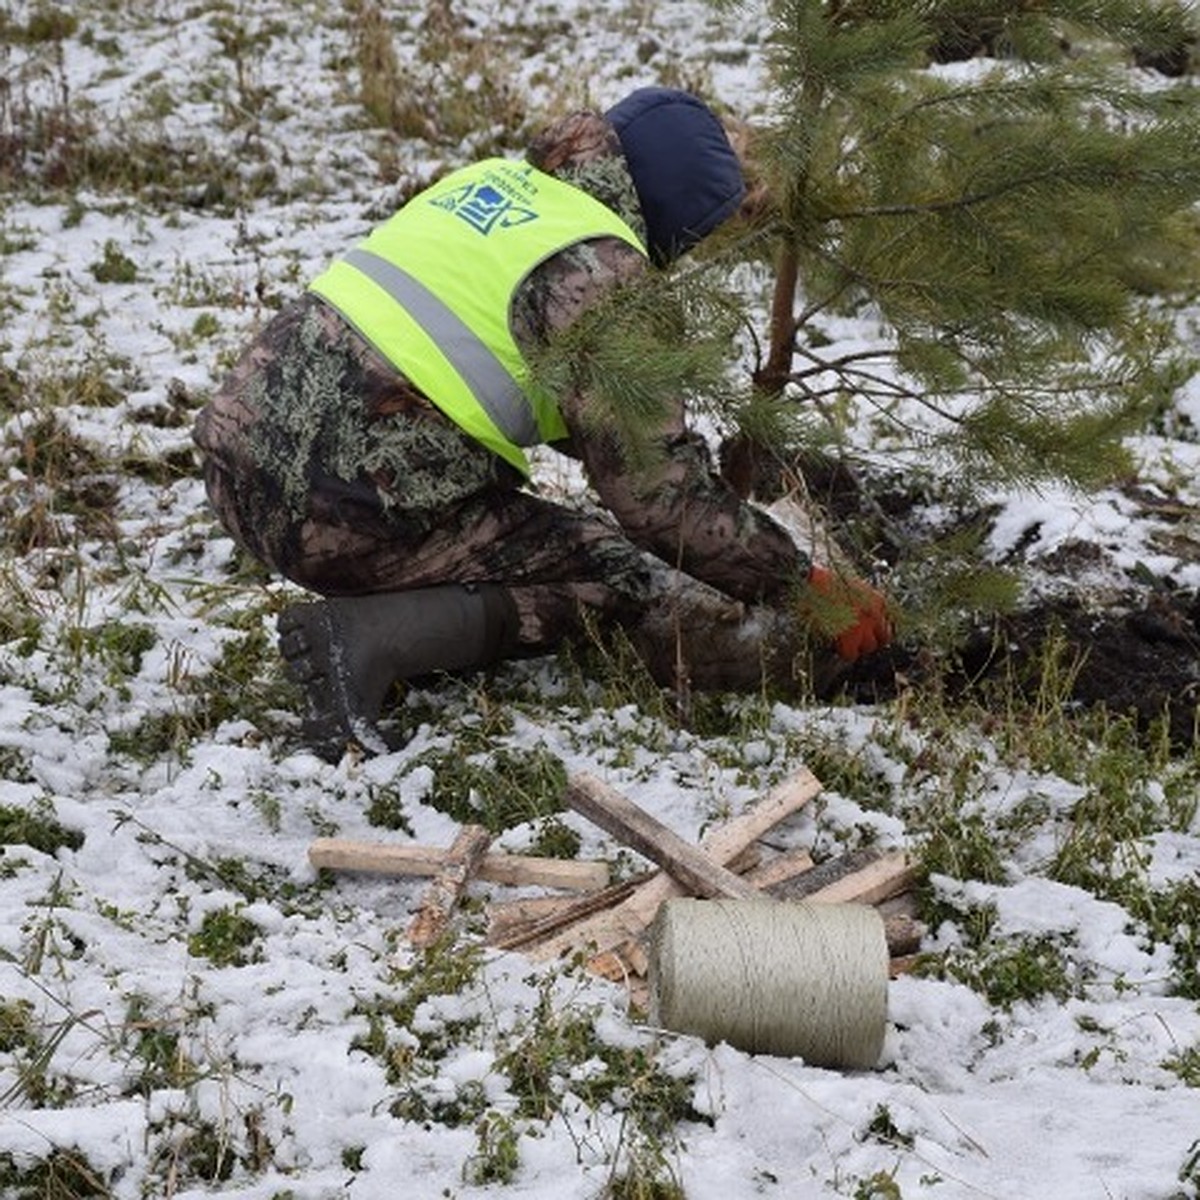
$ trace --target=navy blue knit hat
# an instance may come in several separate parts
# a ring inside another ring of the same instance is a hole
[[[632,92],[604,114],[617,132],[633,178],[647,227],[651,260],[665,266],[705,237],[737,210],[745,191],[740,165],[718,118],[695,95],[663,87],[645,87]]]

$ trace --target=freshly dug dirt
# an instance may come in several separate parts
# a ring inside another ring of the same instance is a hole
[[[1009,677],[1032,694],[1039,687],[1041,667],[1060,647],[1058,661],[1070,683],[1067,700],[1087,706],[1101,705],[1114,715],[1134,717],[1143,730],[1165,718],[1172,742],[1181,748],[1194,746],[1200,719],[1200,597],[1196,593],[1166,597],[1153,593],[1148,596],[1129,595],[1123,606],[1098,614],[1076,596],[1047,600],[999,618],[971,633],[946,684],[952,689],[983,691],[991,681]],[[918,654],[896,647],[856,665],[843,682],[843,691],[862,701],[888,699],[903,686],[920,682],[929,669]],[[945,671],[944,661],[936,669]]]
[[[894,646],[854,666],[840,682],[841,690],[863,701],[885,699],[952,663],[947,687],[981,690],[999,679],[1012,679],[1032,691],[1039,686],[1042,667],[1055,650],[1070,682],[1067,702],[1105,706],[1113,715],[1134,716],[1144,729],[1165,718],[1174,744],[1191,749],[1200,733],[1200,593],[1177,587],[1172,580],[1130,574],[1113,567],[1102,547],[1077,541],[1029,562],[1020,560],[1025,548],[1019,546],[1006,566],[1031,584],[1016,610],[994,618],[978,619],[962,645],[935,655],[912,646]],[[771,455],[732,441],[722,448],[722,472],[740,493],[768,503],[795,488],[800,478],[809,496],[816,497],[834,535],[871,525],[873,547],[896,568],[915,558],[938,532],[924,524],[929,501],[899,479],[866,483],[838,464],[815,458],[785,468]],[[1159,527],[1162,544],[1183,562],[1200,558],[1200,546],[1188,531],[1200,527],[1200,514],[1129,484],[1125,494]],[[987,523],[990,515],[983,509],[961,513],[962,523]],[[901,531],[889,539],[886,530]]]

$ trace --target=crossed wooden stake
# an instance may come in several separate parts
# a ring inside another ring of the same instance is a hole
[[[804,900],[815,903],[862,903],[882,906],[912,890],[915,871],[903,852],[859,851],[815,865],[805,849],[790,850],[763,861],[755,848],[762,837],[817,796],[823,787],[811,772],[802,768],[741,814],[708,831],[697,846],[686,841],[627,798],[590,774],[570,777],[565,798],[569,806],[661,868],[613,885],[606,863],[551,859],[489,851],[491,836],[482,826],[464,825],[448,850],[320,838],[311,845],[308,858],[317,868],[432,877],[408,929],[410,943],[427,948],[445,932],[456,907],[472,879],[513,886],[539,886],[583,895],[554,895],[495,903],[490,908],[489,945],[521,952],[537,962],[582,952],[591,971],[627,983],[636,994],[647,970],[644,935],[664,901],[676,896]],[[919,945],[922,930],[908,911],[895,907],[883,917],[895,974]]]

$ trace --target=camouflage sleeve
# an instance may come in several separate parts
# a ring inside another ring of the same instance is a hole
[[[589,479],[603,504],[611,511],[632,541],[678,568],[740,600],[752,602],[771,599],[808,576],[809,560],[791,536],[764,511],[743,501],[714,470],[709,448],[703,437],[686,429],[681,404],[660,440],[663,456],[649,468],[631,470],[621,449],[613,439],[579,433],[573,438]],[[585,397],[572,397],[563,402],[568,426],[577,431],[587,423],[580,419],[587,402]]]
[[[568,450],[581,459],[593,488],[633,542],[731,596],[748,602],[772,597],[808,574],[808,560],[789,534],[762,511],[743,502],[713,468],[707,443],[686,428],[682,402],[664,417],[659,441],[665,453],[651,470],[632,470],[618,446],[597,434],[587,419],[587,396],[560,396],[561,410],[572,436]],[[570,248],[543,263],[518,292],[511,315],[517,340],[538,343],[575,321],[582,311],[647,270],[646,259],[617,238],[602,238]],[[644,237],[645,231],[637,196],[614,129],[596,113],[578,113],[562,119],[529,149],[530,161],[599,198]]]
[[[767,599],[808,576],[808,560],[789,534],[763,511],[744,502],[715,470],[704,438],[688,430],[682,401],[665,415],[655,441],[662,451],[651,467],[635,469],[612,438],[597,432],[595,421],[588,421],[588,396],[571,394],[559,397],[560,409],[571,435],[569,443],[558,447],[579,458],[597,494],[634,543],[733,597],[750,602]],[[541,267],[514,309],[521,335],[541,337],[567,326],[590,304],[646,269],[644,260],[617,239],[599,239],[555,256]]]

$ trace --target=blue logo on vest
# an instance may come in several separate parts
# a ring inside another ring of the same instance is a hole
[[[517,204],[491,184],[485,182],[469,184],[432,199],[430,203],[449,212],[462,219],[478,232],[486,236],[498,228],[503,229],[525,224],[539,218],[535,211]]]

